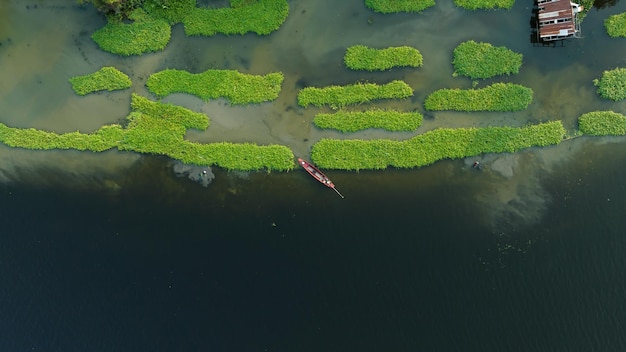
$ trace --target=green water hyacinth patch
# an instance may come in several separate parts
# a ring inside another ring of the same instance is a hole
[[[123,56],[138,55],[149,52],[153,52],[163,50],[169,41],[171,34],[171,29],[170,25],[166,20],[153,17],[149,15],[142,9],[138,9],[133,11],[130,17],[134,22],[128,23],[115,19],[109,19],[109,22],[102,28],[93,33],[92,38],[97,45],[102,49],[111,53]]]
[[[422,124],[423,116],[417,112],[401,112],[393,110],[388,110],[375,109],[366,111],[341,111],[331,114],[320,113],[315,116],[313,122],[317,127],[325,129],[335,129],[344,132],[354,132],[371,128],[377,128],[392,131],[412,131],[418,128]]]
[[[604,20],[604,25],[607,31],[608,35],[614,38],[621,37],[626,37],[626,13],[620,13],[622,14],[613,15],[608,18]]]
[[[73,77],[69,79],[73,90],[79,95],[83,96],[94,92],[106,90],[110,91],[126,89],[132,86],[132,82],[128,76],[114,67],[103,67],[96,72],[86,75]]]
[[[453,56],[453,65],[455,69],[455,75],[467,76],[472,79],[484,79],[506,74],[517,74],[522,64],[523,55],[515,52],[505,47],[495,47],[488,43],[479,43],[472,40],[462,43],[454,49]]]
[[[459,7],[463,8],[467,10],[477,10],[481,9],[485,10],[500,9],[511,9],[514,4],[515,0],[454,0],[455,5]]]
[[[138,111],[151,116],[164,119],[187,128],[192,128],[200,130],[205,130],[209,125],[210,120],[205,114],[196,112],[180,106],[158,102],[154,102],[144,97],[134,94],[133,93],[131,101],[131,107],[133,111]]]
[[[429,165],[444,159],[459,159],[489,153],[515,152],[530,147],[541,147],[559,144],[564,138],[566,132],[560,120],[546,123],[519,128],[505,127],[442,129],[433,130],[404,141],[384,140],[361,140],[357,139],[349,140],[323,139],[313,145],[311,153],[312,161],[321,168],[351,170],[374,169],[384,169],[388,167],[411,168]]]
[[[343,86],[330,86],[321,88],[311,87],[304,88],[298,92],[298,102],[300,106],[305,107],[312,105],[319,107],[327,105],[334,109],[338,109],[347,105],[367,103],[379,99],[397,99],[409,97],[413,95],[413,89],[403,81],[397,80],[381,85],[370,83],[359,83]]]
[[[430,94],[426,99],[424,104],[426,109],[432,111],[441,111],[446,110],[471,112],[472,111],[520,111],[526,109],[533,99],[533,93],[532,89],[516,84],[508,83],[496,83],[481,89],[444,89],[438,90]]]
[[[595,111],[593,112],[585,113],[578,118],[579,129],[583,134],[597,136],[606,136],[610,135],[615,136],[621,136],[626,135],[626,116],[622,114],[611,111]]]
[[[261,35],[266,35],[278,29],[284,22],[287,17],[289,10],[288,3],[284,0],[259,0],[255,1],[231,1],[231,8],[203,9],[196,8],[188,13],[182,20],[186,35],[196,35],[211,36],[218,33],[230,35],[233,34],[243,34],[252,32]]]
[[[407,12],[420,12],[426,9],[435,5],[434,0],[392,0],[394,1],[386,0],[365,0],[366,6],[376,12],[386,14],[392,13]]]
[[[395,47],[391,47],[383,49],[376,49],[361,45],[356,45],[348,48],[344,57],[344,61],[347,67],[354,70],[381,71],[387,70],[396,67],[420,67],[423,63],[423,58],[421,54],[417,49],[407,46]]]
[[[606,99],[617,101],[622,100],[626,98],[626,68],[617,68],[608,71],[604,71],[602,77],[593,81],[594,85],[598,87],[597,91],[600,96]]]
[[[204,100],[215,99],[222,97],[227,99],[234,104],[240,104],[259,103],[274,100],[278,97],[284,77],[282,73],[270,73],[266,75],[256,75],[244,74],[234,70],[224,70],[212,69],[197,74],[193,74],[183,70],[169,69],[150,75],[146,83],[148,90],[159,97],[164,97],[172,93],[185,93],[194,95]]]

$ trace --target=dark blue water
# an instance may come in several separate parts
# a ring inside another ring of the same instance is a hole
[[[49,175],[64,182],[43,187],[19,182],[2,186],[0,201],[0,350],[5,351],[405,351],[617,351],[626,349],[626,308],[624,303],[626,268],[625,212],[626,155],[621,144],[589,145],[574,159],[540,180],[552,200],[540,222],[491,225],[482,220],[483,210],[472,201],[474,193],[481,192],[480,179],[489,175],[468,172],[462,162],[443,162],[422,170],[331,174],[347,198],[343,200],[299,171],[285,174],[255,174],[243,179],[220,171],[208,189],[164,172],[166,160],[147,158],[120,182],[123,188],[116,193],[72,186],[72,175]]]

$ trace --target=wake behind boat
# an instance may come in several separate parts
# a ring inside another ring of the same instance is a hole
[[[298,163],[313,177],[326,186],[332,189],[342,198],[344,197],[336,188],[333,182],[323,173],[316,167],[312,164],[298,157]]]

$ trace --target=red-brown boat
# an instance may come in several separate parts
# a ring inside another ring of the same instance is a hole
[[[344,197],[336,188],[334,184],[328,177],[312,164],[298,157],[298,163],[312,176],[321,183],[328,187],[332,189],[342,198]]]

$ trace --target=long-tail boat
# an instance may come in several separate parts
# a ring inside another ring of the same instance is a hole
[[[313,177],[321,183],[328,187],[332,189],[342,198],[344,197],[336,188],[333,182],[323,173],[319,169],[309,162],[302,159],[303,158],[298,158],[298,163]]]

